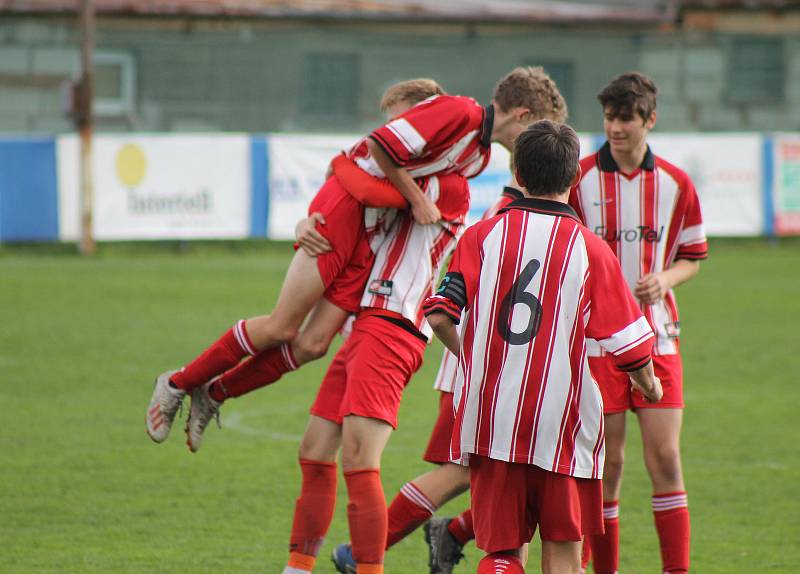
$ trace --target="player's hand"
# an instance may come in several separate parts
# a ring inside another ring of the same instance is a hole
[[[436,223],[441,219],[441,215],[440,211],[433,201],[432,201],[426,196],[422,196],[421,200],[412,206],[412,215],[415,221],[419,224],[424,225]]]
[[[317,224],[321,225],[325,225],[325,220],[321,213],[316,212],[311,214],[308,218],[302,219],[297,225],[295,229],[296,240],[299,246],[311,257],[316,257],[332,250],[331,246],[327,239],[316,229]]]
[[[666,276],[662,273],[650,273],[640,278],[637,282],[634,289],[634,295],[638,298],[640,302],[647,305],[651,305],[656,303],[663,298],[671,287]]]
[[[631,380],[633,387],[642,394],[647,402],[654,403],[660,401],[663,396],[663,389],[659,378],[653,375],[653,383],[649,389],[646,389],[642,386],[632,379]]]

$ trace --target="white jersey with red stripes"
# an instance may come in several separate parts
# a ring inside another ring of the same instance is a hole
[[[399,166],[403,168],[413,177],[455,173],[469,178],[477,175],[485,168],[489,161],[495,109],[491,106],[483,107],[470,97],[442,95],[428,98],[376,130],[355,144],[346,154],[364,170],[375,177],[386,177],[370,154],[366,144],[367,139],[372,139]]]
[[[513,202],[495,217],[469,227],[458,244],[447,273],[437,293],[425,302],[425,314],[444,313],[458,323],[464,313],[457,382],[455,392],[456,418],[451,449],[453,460],[464,460],[471,453],[504,461],[535,465],[545,470],[585,478],[601,478],[604,460],[603,408],[600,391],[590,372],[586,352],[586,337],[596,338],[611,353],[620,370],[636,370],[650,362],[653,334],[625,283],[617,260],[607,246],[580,223],[573,209],[561,202],[527,197]]]
[[[434,389],[444,392],[453,392],[457,374],[458,357],[448,350],[444,349],[439,369],[434,382]],[[481,221],[488,219],[494,216],[503,208],[513,201],[523,197],[522,193],[518,190],[510,186],[506,186],[497,201],[484,212],[480,220]],[[459,336],[460,334],[460,324],[459,326]]]
[[[627,284],[633,290],[637,281],[645,275],[666,270],[677,259],[699,260],[707,257],[707,245],[699,199],[692,183],[687,174],[655,155],[648,149],[641,167],[632,174],[622,173],[611,155],[610,148],[607,142],[598,152],[581,160],[582,179],[570,195],[570,203],[588,228],[607,242],[619,259]],[[660,355],[674,354],[678,353],[679,317],[674,294],[672,289],[655,305],[643,305],[642,309],[657,337],[654,353]],[[589,354],[593,356],[601,355],[602,351],[598,345],[590,343]]]
[[[397,313],[412,323],[416,329],[429,339],[432,332],[424,317],[421,304],[432,294],[444,263],[452,252],[465,227],[465,220],[470,205],[462,200],[468,193],[468,184],[464,177],[456,175],[427,177],[422,183],[424,193],[439,207],[443,218],[435,224],[421,225],[414,222],[409,212],[393,209],[385,212],[370,243],[376,255],[361,303],[362,308],[383,309]]]

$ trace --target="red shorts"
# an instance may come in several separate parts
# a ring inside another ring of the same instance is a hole
[[[538,524],[541,539],[545,541],[580,541],[584,535],[603,533],[602,494],[602,480],[588,479],[550,472],[532,465],[505,462],[472,454],[470,458],[470,474],[473,520],[477,547],[488,553],[517,549],[531,540]]]
[[[640,393],[633,389],[627,373],[616,368],[612,358],[608,356],[598,357],[589,357],[590,371],[600,387],[604,406],[604,414],[612,414],[640,408],[684,408],[682,389],[682,365],[680,355],[653,355],[653,364],[655,375],[660,379],[664,394],[662,400],[657,403],[648,403]]]
[[[396,429],[398,409],[404,388],[421,365],[426,344],[423,340],[402,328],[382,318],[374,316],[363,316],[356,319],[352,332],[334,358],[327,371],[311,409],[311,414],[341,424],[344,416],[353,415],[384,420]]]
[[[332,251],[316,257],[319,272],[326,289],[324,296],[335,305],[349,312],[355,312],[359,309],[364,289],[374,261],[374,254],[370,246],[364,224],[364,207],[348,193],[335,177],[331,177],[325,182],[309,205],[308,214],[318,212],[324,215],[325,225],[317,225],[317,230],[331,243]]]
[[[453,404],[454,392],[440,392],[439,413],[427,447],[422,459],[432,463],[441,464],[450,462],[450,451],[451,441],[455,419],[453,408]]]

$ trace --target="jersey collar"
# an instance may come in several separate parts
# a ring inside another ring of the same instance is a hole
[[[606,141],[598,152],[598,161],[601,170],[605,172],[613,172],[620,171],[619,167],[613,157],[610,150],[610,144]],[[639,168],[649,171],[653,171],[655,168],[655,157],[648,144],[646,153]]]
[[[491,147],[491,142],[495,113],[494,106],[491,103],[484,108],[484,115],[482,123],[479,142],[482,147],[487,148]]]
[[[539,197],[523,197],[513,201],[497,213],[503,213],[512,209],[520,209],[537,213],[554,216],[563,216],[571,218],[580,223],[579,217],[572,207],[559,201],[551,200]]]

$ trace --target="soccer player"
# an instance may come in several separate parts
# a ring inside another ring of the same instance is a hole
[[[457,356],[445,349],[433,387],[440,391],[439,414],[423,457],[425,461],[437,464],[437,468],[413,479],[404,485],[393,499],[388,509],[388,523],[387,550],[425,523],[425,537],[429,547],[429,565],[431,574],[450,574],[463,555],[462,548],[474,535],[471,510],[467,509],[455,518],[431,518],[437,508],[469,489],[469,473],[466,467],[450,462],[450,442],[454,424],[453,391],[456,376]],[[490,218],[514,200],[523,197],[515,182],[513,186],[506,186],[498,200],[482,216],[482,220]],[[333,560],[339,572],[347,574],[347,566],[354,564],[350,543],[340,545],[333,550]],[[555,115],[565,117],[566,106],[558,105]]]
[[[658,400],[662,391],[650,363],[653,333],[624,282],[618,261],[603,242],[582,225],[567,203],[570,187],[580,179],[578,137],[570,127],[543,119],[519,135],[514,151],[517,181],[526,188],[525,197],[510,204],[495,217],[470,227],[461,239],[438,292],[424,303],[425,314],[436,334],[454,354],[459,353],[459,371],[455,397],[457,411],[450,455],[469,462],[476,545],[487,553],[478,566],[478,573],[524,573],[520,552],[538,527],[542,541],[542,570],[547,574],[565,574],[579,571],[581,535],[602,530],[602,495],[603,427],[601,394],[589,371],[586,355],[586,337],[597,339],[649,400]],[[461,336],[455,327],[464,320]]]
[[[396,426],[396,413],[402,390],[421,361],[425,340],[430,332],[422,314],[421,303],[430,292],[441,263],[454,245],[457,233],[444,234],[436,225],[419,225],[402,212],[394,212],[395,219],[380,245],[359,313],[350,336],[330,366],[311,411],[312,416],[300,449],[301,466],[303,478],[300,496],[297,501],[288,564],[284,574],[295,574],[312,571],[321,544],[332,517],[336,486],[336,456],[340,445],[350,501],[348,508],[353,557],[356,572],[381,572],[387,537],[387,512],[379,477],[380,456],[392,429]],[[527,98],[529,113],[518,121],[528,124],[537,116],[552,113],[554,83],[539,69],[517,69],[501,81],[496,90],[495,102],[512,97]],[[512,141],[521,130],[517,122],[508,126],[514,133]],[[465,214],[468,206],[461,205]]]
[[[192,407],[187,425],[188,442],[191,450],[197,451],[206,424],[220,404],[216,398],[236,396],[222,378],[217,385],[218,397],[211,396],[208,381],[231,368],[247,355],[258,355],[254,361],[247,361],[234,370],[242,393],[247,392],[276,380],[284,373],[323,355],[349,312],[357,311],[365,276],[369,273],[374,255],[369,244],[369,233],[380,227],[379,213],[364,207],[330,178],[325,184],[336,191],[317,195],[309,210],[323,213],[326,223],[320,230],[333,246],[333,251],[315,258],[299,250],[289,269],[275,312],[271,315],[240,322],[200,356],[178,373],[168,372],[159,377],[147,414],[148,431],[155,442],[164,441],[185,392],[192,392]],[[444,95],[428,99],[377,130],[355,146],[347,155],[367,174],[386,177],[411,205],[411,212],[417,222],[427,222],[420,212],[440,214],[434,202],[423,194],[423,199],[412,199],[419,188],[412,176],[457,174],[466,177],[477,175],[488,162],[491,141],[496,141],[508,147],[519,132],[534,119],[540,107],[551,105],[547,98],[550,94],[542,87],[552,82],[540,68],[517,68],[499,81],[492,103],[484,109],[470,98]],[[263,337],[250,337],[251,326],[263,333],[276,324],[284,325],[290,316],[292,328],[281,332],[291,339],[276,347]],[[323,296],[315,305],[302,339],[293,342],[299,326],[313,299]],[[265,352],[257,353],[264,345],[272,347]]]
[[[652,507],[660,544],[664,572],[685,573],[689,567],[690,520],[681,466],[679,443],[683,407],[681,362],[678,340],[680,329],[677,307],[672,289],[688,280],[698,272],[700,260],[707,256],[707,246],[698,196],[690,179],[684,172],[654,154],[647,145],[647,136],[656,123],[656,87],[651,79],[639,73],[626,73],[612,80],[597,96],[604,112],[604,129],[607,141],[598,152],[581,160],[583,176],[572,192],[570,202],[586,225],[610,246],[618,258],[626,280],[656,336],[654,351],[654,368],[663,385],[665,398],[657,404],[650,404],[626,385],[626,376],[615,367],[613,360],[594,343],[588,346],[590,367],[602,390],[605,416],[606,454],[603,484],[605,533],[589,537],[594,570],[598,574],[610,574],[617,571],[619,559],[619,499],[622,475],[627,411],[632,409],[637,416],[642,437],[645,463],[652,482]]]

